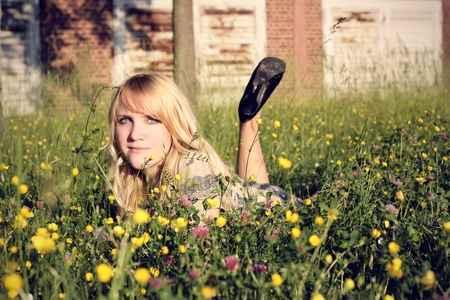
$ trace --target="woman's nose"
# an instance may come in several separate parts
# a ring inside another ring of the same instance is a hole
[[[143,139],[145,133],[144,130],[143,126],[141,126],[138,124],[134,123],[131,130],[130,135],[131,136],[129,136],[131,140],[139,140]]]

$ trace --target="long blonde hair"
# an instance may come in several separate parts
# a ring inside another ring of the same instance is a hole
[[[215,176],[220,175],[230,177],[232,172],[208,142],[199,135],[197,122],[188,100],[174,82],[166,76],[157,74],[141,74],[128,78],[116,91],[109,112],[110,141],[109,148],[115,171],[113,185],[117,202],[122,210],[134,212],[139,204],[147,204],[146,194],[148,183],[151,188],[162,185],[170,186],[162,172],[167,171],[173,178],[178,171],[181,159],[191,151],[196,151],[208,158],[207,162]],[[119,106],[131,111],[153,116],[157,118],[168,130],[171,135],[172,142],[162,163],[158,173],[154,175],[151,182],[147,183],[145,176],[142,171],[133,169],[127,161],[122,156],[115,135],[115,131]],[[234,206],[228,200],[224,199],[224,206]]]

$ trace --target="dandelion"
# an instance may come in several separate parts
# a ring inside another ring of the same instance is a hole
[[[18,186],[20,181],[18,176],[13,176],[11,179],[11,184],[17,186]]]
[[[381,235],[381,231],[377,229],[374,228],[374,230],[373,228],[371,234],[373,238],[378,239]]]
[[[272,286],[280,286],[283,282],[283,280],[280,274],[276,273],[271,276],[271,282]]]
[[[280,127],[281,125],[281,123],[277,120],[276,119],[273,123],[273,126],[275,129]]]
[[[313,235],[309,237],[309,242],[311,246],[315,247],[319,245],[321,241],[319,237],[317,235]]]
[[[19,192],[22,196],[23,195],[27,193],[29,189],[27,185],[25,184],[20,184],[19,188]]]
[[[100,282],[104,283],[108,283],[111,279],[113,276],[113,268],[107,264],[103,263],[100,263],[96,268],[96,273],[98,278]]]
[[[227,219],[225,217],[221,216],[219,216],[216,220],[216,226],[220,228],[224,227],[226,225],[227,221]]]
[[[139,283],[142,284],[148,284],[149,281],[151,277],[149,270],[148,270],[145,268],[139,268],[135,271],[134,276],[135,280]]]
[[[201,295],[206,299],[211,299],[216,296],[217,292],[217,288],[215,287],[209,286],[205,285],[207,286],[203,286],[201,290]]]
[[[15,273],[10,273],[12,274],[8,274],[3,277],[3,284],[5,288],[8,292],[8,297],[10,298],[14,298],[18,295],[18,291],[22,289],[24,285],[23,279],[19,274]],[[9,296],[14,296],[12,297]]]
[[[283,157],[279,157],[278,160],[278,162],[281,168],[286,169],[288,169],[292,167],[292,161],[288,159]]]
[[[293,224],[297,222],[299,218],[299,214],[295,212],[290,211],[292,210],[287,210],[285,214],[286,218],[286,221],[292,224]]]
[[[424,285],[424,290],[427,291],[434,287],[435,283],[435,273],[431,270],[427,270],[425,276],[420,278],[419,282]]]
[[[388,249],[389,253],[394,254],[398,253],[400,250],[400,245],[399,245],[395,242],[390,242],[388,245]]]
[[[179,248],[179,252],[182,254],[186,253],[187,249],[185,245],[180,245]]]
[[[138,209],[134,212],[133,216],[133,220],[135,224],[140,225],[145,224],[149,222],[150,217],[149,213],[145,210],[141,209]]]
[[[299,228],[295,227],[291,229],[291,238],[294,239],[298,239],[301,235],[301,230]]]
[[[89,272],[85,274],[85,279],[87,282],[91,282],[93,278],[93,274]]]
[[[324,218],[320,216],[317,216],[315,219],[315,225],[320,226],[322,226],[324,223]]]
[[[93,232],[94,228],[92,225],[86,225],[85,230],[85,231],[89,233]]]
[[[76,177],[79,173],[79,169],[76,167],[72,169],[71,173],[73,177]]]
[[[32,244],[34,249],[40,254],[45,254],[50,252],[54,250],[55,248],[55,243],[53,239],[50,236],[46,228],[38,228],[35,235],[31,238]]]
[[[114,226],[113,228],[113,232],[115,236],[121,236],[125,234],[125,230],[122,227],[122,226],[117,225],[119,226]]]
[[[162,246],[161,249],[161,253],[164,255],[168,255],[169,253],[169,248],[166,246]]]

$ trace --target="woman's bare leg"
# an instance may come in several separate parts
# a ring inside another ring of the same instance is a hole
[[[239,177],[245,180],[254,180],[263,183],[269,183],[269,179],[261,147],[258,133],[259,127],[257,121],[260,117],[260,112],[257,113],[254,118],[240,124],[239,139],[237,163],[237,172]]]

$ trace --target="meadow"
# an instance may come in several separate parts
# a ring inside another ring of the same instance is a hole
[[[172,188],[175,196],[167,204],[153,198],[152,205],[159,217],[150,216],[145,210],[138,210],[131,220],[116,215],[108,162],[108,132],[107,111],[112,91],[109,87],[87,89],[78,95],[81,103],[77,110],[61,112],[46,105],[34,115],[2,117],[0,129],[0,298],[39,299],[311,299],[450,299],[450,217],[449,213],[450,179],[449,95],[446,89],[435,85],[431,88],[412,87],[404,91],[395,91],[382,98],[374,94],[356,95],[345,100],[326,100],[300,101],[290,92],[281,92],[267,103],[261,120],[260,135],[271,181],[304,200],[305,205],[297,208],[273,203],[261,205],[249,203],[247,209],[221,213],[220,217],[206,224],[187,222],[195,212],[184,195],[177,194],[176,188],[164,186],[148,192],[155,195]],[[195,108],[204,135],[226,161],[235,162],[238,130],[236,106],[216,107],[203,104]],[[53,103],[65,95],[53,93]]]

